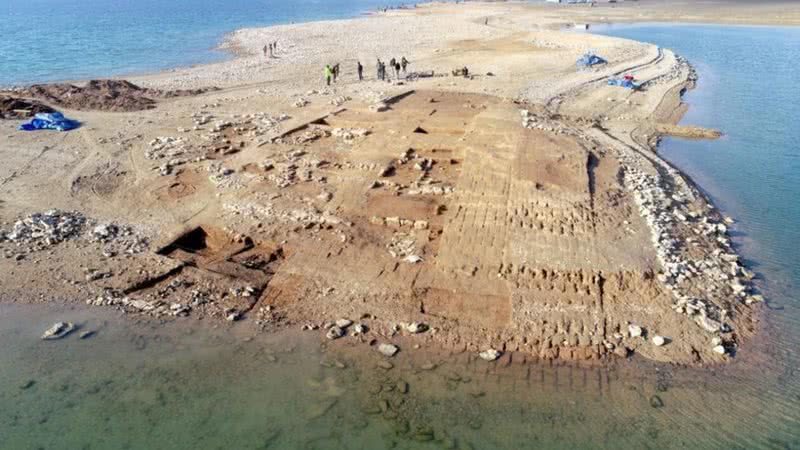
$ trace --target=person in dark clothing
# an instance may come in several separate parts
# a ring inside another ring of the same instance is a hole
[[[339,63],[338,63],[334,65],[332,71],[333,69],[333,82],[335,83],[339,74]]]
[[[402,71],[405,75],[407,67],[409,63],[409,62],[404,56],[401,59],[401,63]]]
[[[359,60],[357,63],[357,72],[359,81],[363,81],[363,67]]]
[[[395,62],[394,71],[395,71],[396,79],[400,80],[400,75],[401,65],[399,62]]]
[[[269,57],[268,56],[268,48],[266,44],[263,48],[263,53],[265,58]]]
[[[382,79],[381,74],[381,67],[382,63],[378,57],[376,64],[376,75],[378,80],[380,80]]]

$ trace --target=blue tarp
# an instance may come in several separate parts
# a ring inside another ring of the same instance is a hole
[[[576,62],[577,66],[582,68],[589,67],[599,64],[606,64],[607,62],[606,60],[590,52],[585,54],[580,58]]]
[[[631,80],[625,79],[624,78],[618,79],[613,79],[613,78],[608,80],[608,85],[613,86],[618,86],[630,89],[638,89],[640,85],[638,85]]]
[[[19,126],[19,130],[26,131],[30,131],[46,129],[52,129],[60,131],[68,131],[80,127],[80,122],[66,118],[60,112],[54,112],[52,113],[42,113],[36,114],[32,120]]]

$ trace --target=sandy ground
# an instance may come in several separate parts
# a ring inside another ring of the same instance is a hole
[[[344,318],[357,322],[341,331],[367,343],[421,331],[429,344],[460,350],[522,352],[532,358],[594,360],[637,353],[656,360],[693,364],[727,361],[756,330],[758,298],[729,243],[726,221],[686,178],[656,155],[653,147],[662,133],[713,138],[713,130],[673,126],[683,110],[679,94],[695,82],[692,66],[672,52],[651,45],[560,30],[578,20],[705,20],[716,8],[697,4],[690,19],[679,9],[646,2],[626,7],[531,6],[519,4],[432,5],[350,20],[239,30],[227,41],[241,56],[231,61],[134,79],[136,84],[157,89],[223,88],[193,97],[159,100],[155,109],[120,113],[63,110],[85,124],[73,133],[16,133],[17,121],[1,121],[0,186],[2,301],[76,301],[169,319],[185,316],[218,321],[253,320],[265,330],[294,326],[334,335],[333,321]],[[18,219],[53,208],[78,212],[87,220],[48,242],[52,230],[20,237]],[[409,71],[434,71],[435,77],[386,82],[375,80],[375,60],[410,59]],[[610,62],[592,70],[576,70],[575,60],[590,48]],[[643,89],[635,91],[607,85],[607,78],[633,74]],[[323,84],[322,66],[340,62],[341,78],[329,88]],[[751,12],[738,4],[719,20],[735,22]],[[277,39],[277,58],[264,58],[260,48]],[[363,62],[367,80],[356,81],[355,62]],[[466,66],[471,77],[453,76],[450,71]],[[759,10],[764,21],[771,21],[769,6]]]

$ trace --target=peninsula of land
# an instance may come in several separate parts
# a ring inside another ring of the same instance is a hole
[[[183,317],[275,330],[300,327],[335,343],[356,340],[388,353],[431,345],[472,352],[491,360],[514,354],[529,359],[600,360],[637,354],[658,361],[692,364],[717,363],[730,359],[756,333],[761,299],[732,245],[728,231],[732,219],[722,216],[690,180],[655,153],[662,135],[715,139],[718,131],[677,124],[685,108],[680,94],[694,86],[696,75],[690,63],[666,48],[575,31],[588,23],[648,20],[710,21],[795,24],[800,17],[795,8],[767,5],[755,19],[746,2],[722,13],[711,3],[667,7],[659,1],[612,5],[531,5],[520,3],[429,4],[348,20],[306,23],[235,31],[224,43],[238,55],[229,61],[129,79],[26,87],[0,93],[7,117],[0,121],[0,302],[79,302],[167,320]],[[65,133],[16,131],[27,113],[53,110],[80,121],[82,127]],[[378,80],[377,61],[408,59],[408,67]],[[607,62],[578,68],[576,62],[590,51]],[[325,65],[340,65],[334,82],[326,82]],[[627,79],[635,88],[609,84]]]

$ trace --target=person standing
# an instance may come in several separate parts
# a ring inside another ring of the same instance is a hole
[[[401,59],[401,63],[402,71],[405,75],[407,67],[409,63],[409,62],[404,55]]]
[[[339,63],[338,63],[334,65],[332,70],[333,72],[333,82],[335,83],[337,80],[339,73]]]
[[[268,56],[268,48],[266,44],[263,48],[263,53],[265,58],[269,57]]]
[[[399,80],[400,78],[400,74],[401,66],[400,62],[395,62],[394,70],[396,75],[396,79]]]
[[[359,81],[363,81],[363,67],[359,60],[358,62],[357,60],[357,72]]]
[[[389,62],[389,66],[394,72],[394,69],[396,64],[396,60],[393,56]]]
[[[330,86],[332,77],[333,77],[333,71],[330,65],[329,64],[325,66],[324,71],[324,75],[326,80],[327,86]]]

